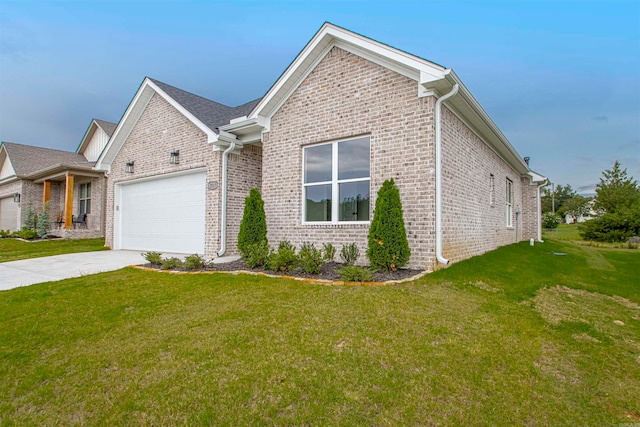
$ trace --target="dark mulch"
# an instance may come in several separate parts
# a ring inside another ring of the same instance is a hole
[[[241,259],[230,263],[216,264],[212,264],[198,271],[249,271],[258,272],[275,275],[300,277],[336,281],[341,280],[341,276],[337,271],[345,265],[332,261],[321,266],[319,274],[310,274],[299,270],[295,271],[277,272],[260,268],[251,268],[247,267],[244,261]],[[407,269],[403,268],[395,271],[385,272],[373,272],[373,281],[378,282],[400,280],[420,274],[421,270]],[[149,264],[145,264],[144,267],[160,269],[160,265]],[[175,269],[181,271],[187,271],[185,268]]]

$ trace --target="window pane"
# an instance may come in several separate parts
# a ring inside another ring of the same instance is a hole
[[[86,202],[86,207],[85,205],[86,210],[85,212],[86,214],[90,214],[91,212],[91,199],[87,199]]]
[[[329,181],[332,179],[332,144],[322,145],[304,148],[304,154],[305,158],[304,163],[304,182],[307,183]]]
[[[365,181],[343,183],[339,184],[339,196],[340,200],[339,221],[369,221],[369,180]]]
[[[370,176],[370,141],[368,137],[351,140],[338,143],[338,179],[366,178]]]
[[[305,194],[306,203],[306,221],[331,221],[331,201],[332,193],[331,184],[323,185],[309,186],[305,188],[306,196]]]
[[[91,187],[90,183],[88,183],[84,186],[86,186],[86,198],[90,198],[91,196]]]

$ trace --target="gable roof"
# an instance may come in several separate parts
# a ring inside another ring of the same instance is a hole
[[[80,143],[77,149],[76,148],[76,153],[82,153],[85,151],[97,129],[98,128],[102,129],[106,133],[108,137],[111,137],[118,124],[93,118],[91,122]]]
[[[214,143],[218,141],[219,127],[229,123],[232,119],[247,115],[261,99],[254,100],[236,107],[230,107],[172,86],[155,79],[146,76],[116,128],[111,138],[97,162],[96,168],[109,167],[141,116],[151,98],[157,93],[201,130],[206,134],[209,143]]]
[[[28,177],[44,169],[59,165],[70,167],[91,168],[94,162],[88,162],[81,154],[59,150],[32,146],[8,142],[2,142],[2,146],[6,151],[17,177],[22,178]]]
[[[530,169],[508,140],[453,70],[371,39],[332,24],[326,21],[251,112],[246,120],[231,124],[222,128],[227,132],[236,133],[236,129],[246,133],[248,128],[255,133],[259,128],[269,131],[270,119],[333,47],[337,47],[396,72],[416,81],[416,93],[418,97],[431,96],[438,97],[449,92],[457,84],[459,89],[456,95],[448,99],[445,104],[459,117],[491,148],[522,176],[526,176]]]

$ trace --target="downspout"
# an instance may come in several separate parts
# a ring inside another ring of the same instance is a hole
[[[537,204],[537,238],[538,242],[543,243],[544,241],[542,240],[541,233],[542,233],[541,226],[541,202],[540,189],[547,184],[546,179],[542,184],[538,185],[537,186],[537,196],[536,200]]]
[[[222,180],[221,189],[222,193],[221,195],[222,199],[221,204],[221,236],[220,249],[217,253],[217,256],[222,257],[226,251],[226,233],[227,211],[227,174],[228,154],[234,150],[236,146],[235,142],[231,141],[229,146],[222,154]]]
[[[435,108],[435,139],[436,149],[435,153],[436,189],[436,257],[437,261],[445,265],[449,264],[449,260],[445,259],[442,254],[442,196],[441,157],[441,115],[441,106],[444,101],[453,96],[458,92],[459,86],[456,82],[453,86],[450,92],[442,96],[436,101]]]

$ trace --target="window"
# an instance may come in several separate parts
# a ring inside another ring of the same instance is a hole
[[[305,222],[329,222],[333,223],[358,221],[363,222],[369,221],[370,179],[370,137],[365,137],[310,146],[303,148],[303,186],[304,200],[303,217]]]
[[[513,200],[512,181],[508,179],[506,181],[506,223],[507,227],[511,227],[513,225],[512,223],[513,203],[512,205]]]
[[[80,184],[79,208],[79,214],[91,214],[91,183]]]
[[[495,197],[495,188],[494,175],[490,173],[489,186],[489,198],[490,206],[494,207]]]

